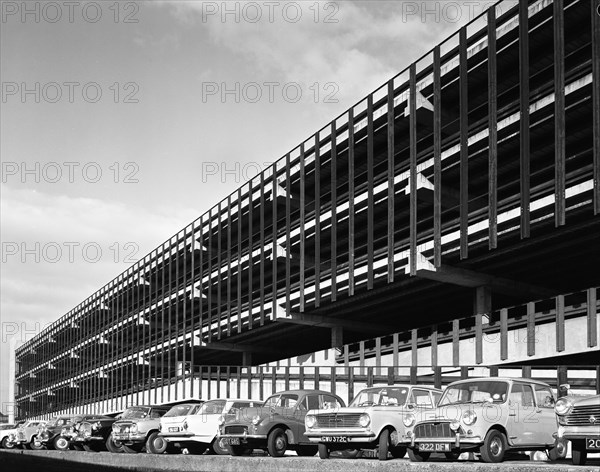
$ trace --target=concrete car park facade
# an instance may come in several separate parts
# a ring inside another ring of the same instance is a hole
[[[261,401],[281,391],[322,390],[346,403],[361,389],[378,384],[437,389],[478,376],[527,378],[547,383],[553,401],[566,393],[558,386],[568,382],[581,392],[600,392],[599,368],[590,361],[598,349],[599,326],[598,267],[600,263],[600,72],[600,18],[590,0],[526,0],[495,5],[321,129],[23,345],[16,350],[16,417],[42,419],[54,416],[112,414],[137,405],[169,405],[189,399],[249,398]],[[285,431],[276,438],[294,444]],[[272,439],[272,456],[282,451]],[[387,444],[398,448],[396,435]],[[259,433],[268,442],[269,431]]]

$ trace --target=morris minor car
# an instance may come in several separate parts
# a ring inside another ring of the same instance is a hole
[[[29,420],[17,428],[15,433],[8,434],[8,442],[12,444],[15,447],[20,447],[26,449],[38,450],[43,448],[43,444],[37,438],[38,428],[46,423],[45,421],[33,420]]]
[[[68,450],[69,448],[70,437],[62,434],[63,429],[72,425],[73,417],[67,416],[61,416],[50,420],[49,422],[39,428],[37,435],[38,439],[47,449],[62,450]]]
[[[191,448],[197,453],[203,452],[208,448],[216,454],[230,454],[229,448],[221,444],[221,440],[217,438],[219,423],[222,419],[244,409],[259,406],[262,402],[234,399],[214,399],[204,403],[191,414],[177,419],[165,418],[161,435],[167,443],[178,443],[181,448]]]
[[[159,437],[160,418],[171,408],[167,406],[133,406],[128,408],[122,413],[117,421],[112,424],[112,430],[111,435],[115,446],[122,447],[123,451],[127,453],[136,453],[140,452],[145,448],[147,452],[156,453],[163,447],[163,441]]]
[[[557,433],[557,438],[571,441],[572,459],[573,464],[578,465],[585,465],[588,452],[595,453],[600,452],[600,395],[580,397],[571,395],[561,398],[556,402],[555,409],[559,425]]]
[[[518,451],[546,450],[551,460],[558,458],[563,446],[556,443],[553,435],[557,429],[556,417],[554,413],[554,396],[549,384],[529,379],[495,378],[481,378],[458,381],[449,385],[444,392],[436,408],[423,414],[424,419],[417,420],[412,413],[405,415],[406,436],[401,439],[407,441],[410,460],[419,462],[427,460],[432,453],[444,453],[448,459],[455,459],[464,451],[479,453],[484,462],[501,462],[507,450]]]
[[[442,391],[434,388],[406,385],[396,385],[394,386],[376,386],[361,390],[348,407],[334,410],[310,410],[305,418],[306,436],[319,447],[319,456],[323,459],[328,458],[331,451],[347,449],[350,447],[362,449],[376,449],[379,460],[388,460],[388,453],[395,458],[405,457],[406,446],[398,441],[404,434],[403,418],[405,413],[424,408],[433,408],[442,395]]]
[[[218,431],[223,445],[229,446],[232,455],[240,455],[249,449],[262,449],[268,452],[271,457],[282,457],[288,449],[294,450],[300,456],[314,456],[318,450],[317,445],[312,443],[305,434],[305,416],[309,410],[324,410],[329,408],[334,409],[346,406],[341,398],[329,392],[317,390],[291,390],[273,394],[264,403],[263,407],[243,409],[240,414],[233,418],[225,418]]]

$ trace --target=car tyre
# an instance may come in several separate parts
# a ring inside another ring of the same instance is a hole
[[[502,462],[507,448],[507,441],[505,436],[500,430],[492,429],[487,434],[484,440],[484,444],[480,448],[480,452],[482,460],[487,463],[497,463]]]
[[[328,459],[330,456],[330,452],[329,447],[325,444],[322,443],[318,444],[318,454],[321,460],[322,459]]]
[[[297,446],[296,449],[296,453],[298,456],[305,457],[311,457],[316,455],[318,451],[318,446],[314,445],[303,445],[301,446]]]
[[[44,445],[40,440],[38,443],[37,438],[37,436],[33,436],[29,445],[31,450],[39,450],[43,449]]]
[[[459,452],[445,452],[444,454],[445,456],[448,461],[457,461],[461,453]]]
[[[384,461],[388,459],[389,446],[390,432],[387,428],[381,432],[379,437],[378,446],[378,458],[380,461]]]
[[[585,465],[587,458],[587,452],[584,441],[579,441],[575,440],[577,441],[572,441],[572,463],[575,465]]]
[[[106,450],[107,450],[112,453],[120,453],[124,452],[123,446],[117,446],[111,435],[109,435],[105,443]],[[98,449],[94,448],[98,451],[100,450]]]
[[[424,462],[428,460],[431,454],[430,452],[422,452],[412,448],[408,448],[408,452],[409,458],[412,462]]]
[[[55,450],[64,451],[68,450],[69,448],[69,441],[65,436],[59,435],[54,438],[52,442],[52,446]]]
[[[168,443],[164,439],[158,432],[152,432],[148,437],[146,443],[146,452],[153,454],[163,454],[167,449]]]
[[[230,453],[228,449],[225,445],[221,444],[221,439],[217,437],[212,441],[211,446],[213,452],[218,455],[229,455]]]
[[[282,457],[285,453],[288,447],[288,443],[287,436],[285,432],[282,428],[276,428],[270,432],[267,439],[267,443],[269,455],[273,457]]]
[[[15,444],[9,441],[8,438],[9,437],[4,437],[1,442],[2,448],[9,449],[13,449],[15,448]]]

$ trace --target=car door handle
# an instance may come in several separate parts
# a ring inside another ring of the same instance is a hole
[[[509,413],[508,416],[517,416],[517,414],[515,413]]]

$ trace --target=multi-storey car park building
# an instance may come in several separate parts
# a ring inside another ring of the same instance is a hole
[[[598,350],[598,297],[600,253],[600,24],[596,0],[524,0],[518,3],[499,3],[307,139],[263,173],[255,177],[16,351],[16,401],[19,417],[96,407],[117,410],[134,401],[165,402],[189,396],[208,396],[225,381],[239,380],[242,372],[260,376],[261,396],[264,371],[243,368],[335,347],[340,349],[334,363],[374,365],[392,380],[401,367],[409,366],[411,380],[424,365],[434,374],[436,384],[444,381],[440,367],[488,366],[517,361],[531,366],[590,363],[590,352]],[[598,388],[598,372],[580,384]],[[521,347],[512,340],[511,332],[526,334]],[[337,372],[333,366],[327,380],[334,386]],[[321,376],[317,367],[311,380],[318,386]],[[485,335],[496,335],[497,343],[485,342]]]

